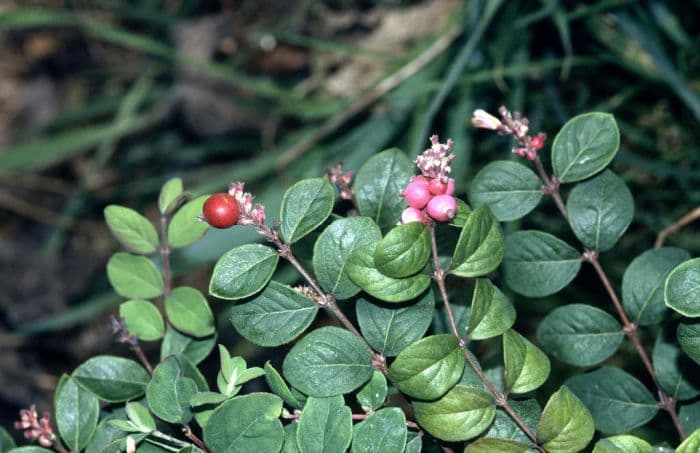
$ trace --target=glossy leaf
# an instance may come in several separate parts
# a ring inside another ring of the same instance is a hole
[[[374,261],[375,266],[381,273],[394,278],[403,278],[417,273],[423,269],[427,263],[431,253],[431,244],[430,233],[426,225],[421,222],[412,222],[407,224],[397,226],[391,229],[375,248]]]
[[[652,446],[644,440],[631,435],[619,435],[602,439],[597,442],[593,450],[593,453],[652,453]]]
[[[299,425],[297,429],[297,445],[301,453],[332,453],[345,451],[349,446],[351,441],[353,428],[350,408],[345,406],[343,397],[339,395],[323,398],[309,397],[304,407],[299,420]]]
[[[318,310],[318,305],[298,291],[275,281],[271,281],[264,291],[251,301],[237,305],[231,309],[231,321],[233,325],[240,334],[253,343],[263,346],[277,346],[288,343],[305,331],[315,318]]]
[[[110,259],[107,264],[107,273],[110,283],[117,293],[122,296],[127,298],[142,299],[149,299],[157,297],[161,295],[164,287],[163,278],[160,272],[152,261],[145,257],[126,253],[116,253]]]
[[[370,412],[378,409],[383,405],[387,397],[388,387],[386,377],[379,371],[374,371],[370,380],[357,392],[356,397],[361,406],[365,412]]]
[[[188,334],[199,338],[209,336],[216,331],[213,314],[206,299],[198,290],[190,287],[177,287],[166,297],[165,304],[165,309],[169,322],[179,330]]]
[[[684,352],[698,364],[700,364],[700,323],[680,323],[677,329],[677,340]]]
[[[271,248],[260,244],[246,244],[234,248],[222,255],[215,265],[209,285],[209,293],[221,299],[234,300],[248,297],[258,292],[267,284],[275,270],[279,259],[278,253]]]
[[[284,427],[285,436],[283,445],[282,446],[281,453],[300,453],[297,444],[297,437],[298,423],[290,423]]]
[[[291,244],[304,237],[324,222],[331,212],[335,201],[335,190],[325,178],[315,178],[299,181],[285,192],[282,202],[280,217],[280,236],[286,243]]]
[[[189,422],[193,416],[190,407],[190,401],[198,390],[194,380],[185,376],[183,367],[176,356],[170,356],[163,361],[155,368],[151,379],[146,390],[149,407],[157,417],[168,422],[181,424]]]
[[[521,164],[510,161],[494,161],[485,166],[474,176],[469,189],[469,200],[474,207],[478,207],[484,204],[488,205],[491,211],[499,221],[509,221],[522,218],[535,208],[543,196],[542,183],[535,173],[530,169]]]
[[[455,337],[449,334],[443,334],[425,337],[411,344],[400,353],[390,367],[388,377],[400,391],[414,398],[429,400],[439,398],[457,383],[462,375],[466,360]]]
[[[529,444],[531,441],[527,435],[506,411],[498,407],[494,421],[484,436],[490,438],[505,439]],[[518,400],[509,399],[509,403],[511,407],[518,415],[532,433],[536,432],[537,425],[541,415],[542,410],[536,399]]]
[[[374,221],[367,217],[349,217],[336,220],[327,227],[319,236],[315,243],[313,251],[313,269],[319,283],[324,290],[333,294],[337,300],[347,299],[357,294],[361,289],[350,279],[346,269],[347,260],[355,249],[364,245],[375,243],[381,240],[381,231]]]
[[[697,453],[700,449],[700,429],[697,429],[689,435],[676,449],[676,453]]]
[[[506,296],[487,278],[477,278],[472,298],[471,311],[468,325],[467,334],[470,339],[478,340],[490,338],[500,335],[509,329],[515,321],[516,315],[515,309]]]
[[[179,332],[171,327],[167,327],[161,346],[160,356],[161,360],[171,355],[183,354],[191,363],[196,365],[206,358],[210,354],[216,343],[217,335],[215,334],[206,338],[198,339]]]
[[[0,452],[5,453],[16,447],[14,440],[10,434],[2,427],[0,427]]]
[[[279,418],[282,411],[282,400],[277,396],[266,393],[252,393],[247,395],[235,397],[218,407],[212,414],[203,430],[204,442],[211,451],[219,453],[228,453],[252,451],[267,452],[275,452],[280,450],[284,441],[285,434]]]
[[[554,453],[577,452],[582,450],[586,447],[593,437],[595,429],[594,422],[590,412],[582,402],[566,386],[562,386],[559,390],[552,395],[543,410],[537,429],[537,440],[550,452]]]
[[[672,309],[681,314],[687,317],[700,317],[700,258],[696,258],[684,262],[673,269],[666,279],[665,286],[665,304]]]
[[[552,145],[552,164],[554,176],[562,183],[567,183],[582,180],[594,175],[606,167],[615,156],[619,148],[620,134],[614,117],[610,114],[598,112],[593,112],[576,116],[568,121],[557,134]]]
[[[137,398],[145,392],[150,377],[144,368],[133,360],[107,355],[100,355],[87,360],[73,372],[72,377],[83,387],[97,395],[101,399],[108,402],[119,402]]]
[[[164,321],[160,313],[153,303],[143,300],[131,300],[121,304],[119,308],[119,316],[123,319],[128,331],[142,341],[152,341],[157,340],[163,337],[165,330]]]
[[[354,453],[403,453],[406,442],[407,434],[406,419],[403,411],[400,408],[394,407],[382,409],[369,415],[368,418],[355,426],[351,451]]]
[[[576,366],[589,366],[597,364],[611,356],[618,350],[624,339],[624,333],[621,326],[616,319],[606,312],[596,307],[582,304],[571,304],[557,308],[548,314],[538,327],[537,336],[545,351],[565,363]]]
[[[291,384],[306,394],[319,397],[339,395],[353,391],[369,380],[372,374],[371,362],[372,358],[365,346],[358,338],[348,331],[337,327],[323,327],[308,334],[297,343],[286,356],[283,365],[283,374]]]
[[[498,267],[504,257],[504,246],[503,233],[499,223],[487,206],[483,205],[474,210],[469,216],[461,231],[450,266],[450,273],[463,277],[476,277],[486,275]]]
[[[678,413],[678,417],[681,424],[686,433],[690,433],[700,425],[700,400],[692,403],[685,404],[681,404]]]
[[[666,278],[673,268],[690,258],[690,254],[682,249],[671,247],[647,250],[632,261],[625,271],[622,282],[622,300],[625,310],[631,321],[643,326],[659,323],[663,321],[668,310],[664,302],[664,286]]]
[[[568,220],[576,236],[587,248],[599,251],[606,251],[611,249],[630,225],[634,215],[634,201],[631,193],[622,179],[611,171],[607,170],[599,175],[589,180],[576,185],[570,193],[567,202]]]
[[[491,395],[483,391],[463,386],[457,385],[439,400],[432,402],[413,401],[413,408],[416,419],[422,428],[439,439],[452,442],[468,440],[477,436],[487,429],[495,417],[496,407]]]
[[[149,433],[156,430],[156,423],[148,409],[142,404],[138,402],[131,402],[126,404],[126,413],[130,421],[135,425],[140,428],[141,432]]]
[[[199,220],[198,216],[202,215],[203,205],[210,195],[203,195],[192,200],[186,203],[177,211],[169,222],[167,234],[169,244],[175,248],[181,248],[192,244],[197,241],[206,233],[209,228],[208,223]]]
[[[129,208],[116,205],[110,205],[105,208],[104,213],[106,222],[111,232],[122,245],[131,251],[141,254],[149,254],[155,252],[158,248],[159,242],[156,230],[149,220],[137,212]]]
[[[534,345],[518,333],[511,329],[503,334],[503,349],[505,372],[505,381],[506,387],[513,393],[524,393],[535,389],[539,387],[545,382],[549,375],[551,367],[548,357]]]
[[[367,342],[376,350],[390,357],[397,355],[410,344],[422,338],[432,321],[435,307],[433,291],[427,291],[419,300],[401,305],[393,305],[387,306],[360,298],[356,304],[357,317],[360,329]]]
[[[55,406],[56,424],[61,437],[67,447],[74,451],[82,450],[87,445],[96,429],[99,417],[100,406],[97,397],[77,384],[73,378],[64,375],[59,382],[56,390],[54,402]]]
[[[505,279],[509,287],[519,294],[530,297],[542,297],[556,293],[570,283],[576,277],[581,265],[581,254],[562,240],[544,232],[531,230],[517,232],[508,236],[506,240],[504,263]]]
[[[287,384],[277,370],[271,365],[270,361],[267,361],[264,366],[265,375],[265,379],[272,392],[281,397],[284,401],[286,403],[293,408],[297,409],[301,408],[303,404],[289,388]]]
[[[481,438],[470,444],[465,448],[464,453],[480,453],[484,452],[493,453],[528,453],[530,449],[528,445],[517,441],[494,438]]]
[[[616,434],[628,432],[636,427],[644,425],[655,416],[658,410],[658,403],[646,387],[633,376],[618,368],[606,366],[592,372],[574,376],[567,381],[567,385],[571,390],[590,410],[598,430],[606,434]]]
[[[396,225],[406,204],[400,194],[409,182],[414,173],[414,165],[403,152],[394,148],[382,152],[368,159],[360,168],[355,176],[353,189],[355,193],[357,207],[360,215],[370,217],[383,229]]]
[[[168,208],[172,202],[178,198],[183,193],[183,184],[182,179],[177,177],[169,180],[163,185],[159,194],[158,203],[159,211],[163,214],[168,213]]]
[[[347,261],[346,270],[352,281],[370,295],[386,302],[403,302],[418,297],[430,286],[430,277],[424,274],[420,274],[405,278],[398,279],[389,277],[381,273],[375,266],[373,257],[378,243],[373,243],[356,248]]]
[[[687,357],[676,344],[673,332],[668,329],[665,329],[658,333],[652,354],[652,362],[659,383],[669,396],[678,400],[686,400],[694,397],[700,394],[700,383],[697,378],[700,371],[700,367]]]

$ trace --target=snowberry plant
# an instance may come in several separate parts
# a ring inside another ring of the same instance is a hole
[[[16,427],[41,447],[24,447],[15,451],[164,452],[412,452],[427,451],[502,452],[652,452],[652,443],[663,443],[659,451],[700,452],[700,380],[700,325],[691,318],[700,316],[700,260],[675,247],[656,247],[631,260],[621,282],[611,282],[598,257],[612,248],[634,219],[634,200],[623,180],[607,168],[619,148],[619,131],[611,114],[587,113],[567,122],[552,141],[549,172],[539,157],[547,147],[545,133],[531,134],[527,119],[502,107],[498,116],[475,110],[472,125],[512,137],[514,160],[495,161],[482,168],[470,183],[466,200],[458,198],[451,172],[452,142],[430,137],[430,147],[413,161],[398,149],[385,150],[368,160],[354,175],[337,165],[324,177],[301,180],[286,191],[279,214],[272,219],[240,182],[230,184],[227,192],[189,200],[178,178],[165,183],[158,202],[161,215],[158,226],[127,207],[111,206],[104,211],[109,228],[130,253],[118,253],[110,259],[106,271],[116,292],[126,298],[113,322],[114,335],[133,350],[134,359],[105,355],[92,358],[61,379],[55,395],[55,428],[33,408],[23,411]],[[215,265],[208,290],[214,311],[198,288],[174,287],[170,270],[170,250],[196,242],[210,225],[236,233],[241,227],[254,228],[262,240],[227,250]],[[508,294],[542,299],[569,286],[583,265],[591,265],[610,301],[574,299],[546,314],[534,332],[514,330],[517,314]],[[548,195],[579,242],[573,245],[545,231],[523,230],[505,236],[500,222],[522,219]],[[243,357],[231,356],[231,344],[217,344],[217,324],[264,348],[284,348],[284,360],[250,368]],[[637,376],[619,366],[620,348],[635,352],[646,374]],[[272,279],[283,260],[296,269],[297,287]],[[217,372],[205,377],[197,366],[212,352],[218,356]],[[660,434],[640,429],[659,414],[670,428]],[[161,341],[159,360],[146,356],[140,344]],[[230,322],[215,323],[213,312],[229,314]],[[553,363],[563,377],[549,376]],[[3,449],[12,444],[3,434]]]

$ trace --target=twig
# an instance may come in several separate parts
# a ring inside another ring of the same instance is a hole
[[[550,178],[544,168],[544,167],[538,155],[534,162],[539,175],[544,184],[542,188],[543,192],[551,196],[564,219],[568,219],[568,212],[559,191],[559,182],[555,177]]]
[[[132,350],[137,357],[141,363],[146,369],[151,376],[154,369],[152,365],[140,346],[137,340],[134,341],[136,342],[130,346]]]
[[[200,449],[205,453],[209,453],[208,449],[202,440],[194,434],[188,424],[183,424],[183,428],[182,430],[184,435],[189,439]]]
[[[697,207],[684,215],[679,219],[659,232],[656,239],[654,246],[657,249],[662,247],[667,237],[673,234],[683,227],[687,225],[700,217],[700,207]]]
[[[172,444],[176,445],[180,447],[188,447],[191,445],[186,442],[164,433],[156,430],[149,433],[149,436],[152,436],[156,438],[164,440]]]
[[[497,405],[505,410],[512,419],[531,440],[540,451],[545,451],[543,447],[537,445],[537,440],[535,435],[527,426],[519,415],[517,414],[509,403],[506,394],[499,392],[486,376],[469,352],[464,341],[459,333],[451,307],[447,293],[444,280],[445,274],[444,270],[440,267],[434,225],[430,225],[429,229],[431,238],[431,245],[434,271],[433,276],[438,286],[448,317],[453,335],[457,338],[459,346],[470,366],[480,379],[486,386],[493,395]]]

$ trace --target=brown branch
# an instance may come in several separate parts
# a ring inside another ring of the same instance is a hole
[[[431,238],[431,245],[434,270],[433,277],[437,284],[448,316],[452,333],[457,339],[460,348],[470,366],[480,379],[486,386],[493,395],[497,405],[505,410],[512,419],[531,440],[540,451],[545,451],[543,447],[539,446],[537,443],[536,435],[530,430],[522,419],[514,410],[508,401],[507,394],[499,392],[486,376],[481,369],[468,350],[464,341],[459,332],[451,307],[447,293],[444,280],[445,274],[444,270],[440,267],[434,225],[430,225],[429,229]]]
[[[205,453],[209,453],[209,450],[201,439],[193,433],[189,425],[187,424],[183,424],[182,433],[200,449]]]
[[[679,219],[659,232],[656,239],[654,246],[657,249],[662,247],[667,237],[673,234],[682,228],[700,217],[700,207],[697,207],[684,215]]]
[[[559,181],[553,177],[550,178],[544,168],[544,167],[538,155],[534,162],[539,175],[544,184],[542,188],[543,192],[551,196],[555,202],[558,209],[563,217],[568,220],[568,212],[559,191]]]
[[[137,340],[135,340],[136,342],[131,345],[131,349],[137,357],[141,363],[146,369],[151,376],[154,369],[152,365],[140,346]]]

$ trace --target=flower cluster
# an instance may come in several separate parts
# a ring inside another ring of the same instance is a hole
[[[228,228],[235,225],[247,225],[260,226],[264,225],[265,219],[265,211],[264,206],[257,204],[253,205],[253,201],[254,197],[249,193],[244,191],[244,183],[240,182],[229,183],[228,193],[218,193],[211,196],[206,200],[203,206],[203,212],[199,217],[200,220],[208,223],[215,228]]]
[[[24,409],[20,410],[20,420],[14,423],[14,429],[23,430],[25,438],[32,441],[37,441],[43,447],[51,447],[55,441],[55,437],[50,424],[50,416],[46,411],[39,419],[35,406],[33,405],[28,409]]]
[[[329,181],[338,188],[339,192],[340,198],[344,200],[354,200],[354,195],[350,183],[353,177],[353,172],[349,171],[343,171],[341,162],[331,167],[327,168],[326,174]]]
[[[422,174],[413,177],[401,194],[409,206],[402,212],[401,223],[407,223],[417,221],[425,222],[429,218],[435,221],[443,222],[451,220],[456,214],[457,209],[456,200],[452,195],[454,191],[454,179],[449,177],[451,170],[450,164],[456,156],[451,152],[452,140],[448,140],[446,144],[440,143],[437,134],[430,137],[431,147],[418,156],[415,162]]]
[[[238,222],[239,225],[263,225],[265,221],[265,209],[263,205],[259,204],[252,205],[254,197],[248,192],[244,192],[244,183],[240,182],[229,183],[228,193],[235,198],[238,203],[240,210],[240,218]]]
[[[499,111],[500,119],[490,114],[482,109],[478,109],[473,112],[472,121],[473,126],[484,129],[495,130],[504,135],[512,135],[518,143],[519,146],[513,147],[513,153],[519,156],[532,160],[536,159],[539,151],[544,145],[546,134],[541,132],[532,137],[528,135],[529,129],[529,120],[523,116],[518,112],[511,113],[505,106],[500,106]]]

